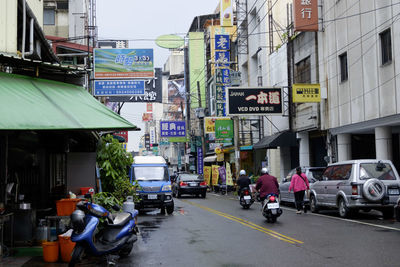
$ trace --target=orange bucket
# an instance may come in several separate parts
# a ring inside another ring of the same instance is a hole
[[[45,262],[57,262],[59,257],[59,245],[58,241],[54,241],[56,242],[44,242],[42,243],[43,251],[43,258]]]
[[[58,235],[60,246],[61,258],[63,262],[70,262],[72,254],[72,252],[74,248],[76,243],[71,241],[71,237],[69,236]]]
[[[80,201],[82,201],[82,199],[76,198],[74,199],[63,199],[56,201],[57,215],[60,216],[67,216],[71,215],[76,208],[76,204]]]

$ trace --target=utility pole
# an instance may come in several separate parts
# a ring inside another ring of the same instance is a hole
[[[234,138],[235,156],[235,160],[236,180],[238,177],[240,169],[240,165],[239,161],[240,157],[240,152],[239,133],[239,117],[237,116],[235,116],[231,119],[233,119],[234,127]]]
[[[203,113],[201,117],[200,114],[202,107],[201,95],[200,88],[200,81],[197,81],[198,100],[198,101],[199,105],[199,107],[200,111],[198,115],[199,115],[199,128],[201,137],[202,149],[202,153],[204,156],[205,152],[205,146],[204,129],[204,111],[201,113]],[[203,166],[204,162],[202,165]]]

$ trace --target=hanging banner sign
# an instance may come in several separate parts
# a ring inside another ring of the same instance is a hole
[[[303,31],[318,32],[318,0],[294,0],[293,10],[294,16],[294,31]]]
[[[203,152],[202,147],[197,147],[197,170],[198,174],[203,174]]]
[[[218,170],[220,166],[216,165],[212,165],[212,185],[218,185],[219,174],[219,170]]]
[[[233,13],[232,0],[220,0],[220,16],[221,26],[226,27],[232,27],[233,25]]]
[[[218,120],[230,120],[230,118],[228,117],[205,117],[204,120],[204,130],[206,134],[211,134],[215,133],[215,121]]]
[[[218,168],[219,174],[221,180],[221,184],[226,184],[226,170],[224,166]]]
[[[216,34],[215,37],[215,50],[222,50],[227,51],[225,50],[230,50],[230,39],[229,35],[221,34]]]
[[[232,115],[264,115],[268,114],[273,115],[281,115],[283,110],[282,105],[282,89],[277,87],[278,88],[254,88],[232,87],[226,88],[227,92],[227,114]]]
[[[160,136],[163,137],[186,137],[186,132],[185,121],[161,121],[160,124]]]
[[[155,144],[156,142],[155,127],[149,127],[150,140],[150,144]]]
[[[211,172],[211,166],[204,166],[204,180],[208,186],[209,184],[210,186]]]
[[[229,162],[226,162],[226,184],[229,185],[233,185],[233,180],[231,171],[230,164]]]
[[[321,100],[320,88],[320,84],[293,84],[293,89],[292,93],[293,97],[293,103],[300,103],[315,102],[319,103]]]

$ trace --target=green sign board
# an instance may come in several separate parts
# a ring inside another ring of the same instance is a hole
[[[172,137],[168,138],[168,139],[170,143],[187,142],[189,141],[187,137]]]
[[[233,138],[233,121],[231,120],[216,120],[215,123],[215,128],[216,138]]]

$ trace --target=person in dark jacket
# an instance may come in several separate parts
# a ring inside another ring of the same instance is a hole
[[[279,197],[279,185],[276,177],[269,175],[268,170],[265,166],[260,173],[263,175],[258,178],[256,185],[256,189],[260,194],[260,198],[262,202],[268,194],[274,194]]]
[[[240,175],[239,178],[236,183],[237,183],[238,187],[239,185],[238,192],[238,196],[240,196],[241,190],[246,187],[250,189],[251,180],[249,178],[246,174],[246,171],[244,170],[240,170],[239,175]]]

